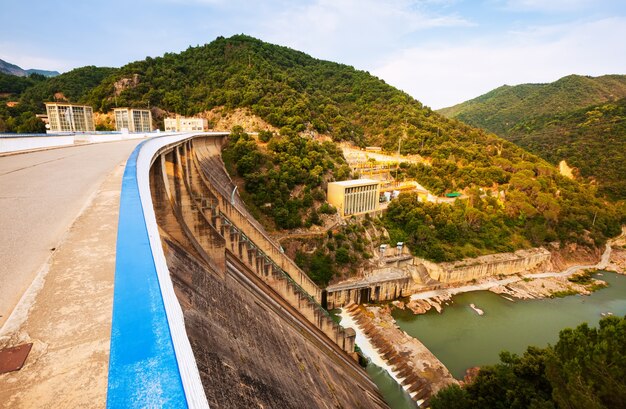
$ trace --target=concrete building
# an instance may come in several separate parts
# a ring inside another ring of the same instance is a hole
[[[116,128],[117,131],[121,131],[125,129],[131,132],[152,132],[152,118],[150,110],[146,109],[125,108],[115,108],[114,113]]]
[[[67,103],[45,102],[49,124],[49,132],[91,132],[95,131],[92,107],[88,106]]]
[[[352,180],[337,182],[332,182],[328,184],[327,195],[328,202],[337,208],[339,214],[343,217],[362,214],[377,211],[379,207],[380,181],[367,179]]]
[[[185,117],[178,115],[174,118],[165,118],[164,123],[165,131],[179,132],[183,132],[204,131],[208,129],[208,123],[207,119],[203,118],[189,117]]]

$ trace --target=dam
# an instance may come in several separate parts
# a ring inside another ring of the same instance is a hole
[[[148,228],[147,234],[139,232],[137,238],[143,237],[143,244],[124,243],[124,190],[122,197],[109,376],[108,407],[146,406],[155,402],[155,397],[176,407],[382,408],[387,407],[374,384],[357,362],[354,351],[354,331],[341,328],[321,306],[322,292],[280,249],[246,210],[223,166],[220,154],[225,134],[154,139],[133,153],[127,167],[124,184],[136,173],[139,196]],[[157,278],[153,290],[138,290],[133,276],[139,254],[151,249]],[[163,298],[163,305],[153,302],[159,288]],[[129,353],[129,344],[135,353]]]

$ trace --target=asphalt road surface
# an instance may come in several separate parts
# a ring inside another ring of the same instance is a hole
[[[26,290],[48,259],[76,218],[107,175],[117,166],[122,166],[140,140],[78,146],[0,157],[0,327],[2,326]]]

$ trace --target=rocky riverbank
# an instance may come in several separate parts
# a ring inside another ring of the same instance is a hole
[[[584,295],[588,295],[596,290],[607,286],[606,282],[591,277],[593,270],[589,270],[569,277],[562,276],[539,278],[534,279],[525,277],[518,281],[505,285],[500,285],[490,288],[489,291],[505,296],[508,296],[519,299],[533,299],[555,297],[559,297],[578,294]]]

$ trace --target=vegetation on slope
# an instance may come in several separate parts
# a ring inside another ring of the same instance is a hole
[[[482,367],[475,380],[462,389],[456,385],[442,390],[431,399],[431,408],[437,409],[492,408],[517,408],[554,409],[559,408],[582,409],[594,408],[598,409],[621,408],[626,407],[626,318],[610,317],[602,318],[598,328],[591,328],[585,323],[574,329],[562,330],[557,344],[543,349],[531,347],[520,357],[506,352],[500,354],[501,363],[493,366]]]
[[[266,149],[261,150],[257,142],[239,127],[234,127],[223,152],[223,159],[231,174],[236,173],[245,183],[244,199],[252,206],[256,214],[262,213],[261,219],[270,219],[276,228],[288,229],[321,224],[320,214],[335,213],[334,209],[325,203],[325,193],[321,187],[323,181],[333,177],[339,180],[347,178],[350,172],[340,151],[334,143],[330,142],[321,143],[295,135],[285,136],[269,136]]]
[[[626,135],[624,121],[624,98],[626,94],[626,75],[610,75],[594,78],[571,75],[550,84],[528,84],[511,87],[507,86],[501,87],[473,100],[439,111],[444,114],[496,133],[556,165],[563,160],[579,169],[581,176],[596,179],[599,193],[615,200],[626,199],[625,168],[619,164],[625,159]]]
[[[531,152],[541,152],[545,159],[555,164],[566,158],[569,165],[577,168],[583,177],[596,179],[598,183],[598,192],[614,200],[626,199],[626,130],[626,97],[617,101],[593,106],[565,114],[540,116],[520,122],[508,132],[508,139]]]
[[[483,128],[502,136],[506,136],[507,132],[519,122],[531,117],[546,115],[562,114],[589,106],[612,101],[626,96],[626,75],[608,75],[597,77],[590,77],[575,75],[569,75],[552,83],[544,84],[524,84],[516,86],[502,86],[476,98],[451,107],[438,110],[441,114],[458,119],[471,125]]]

